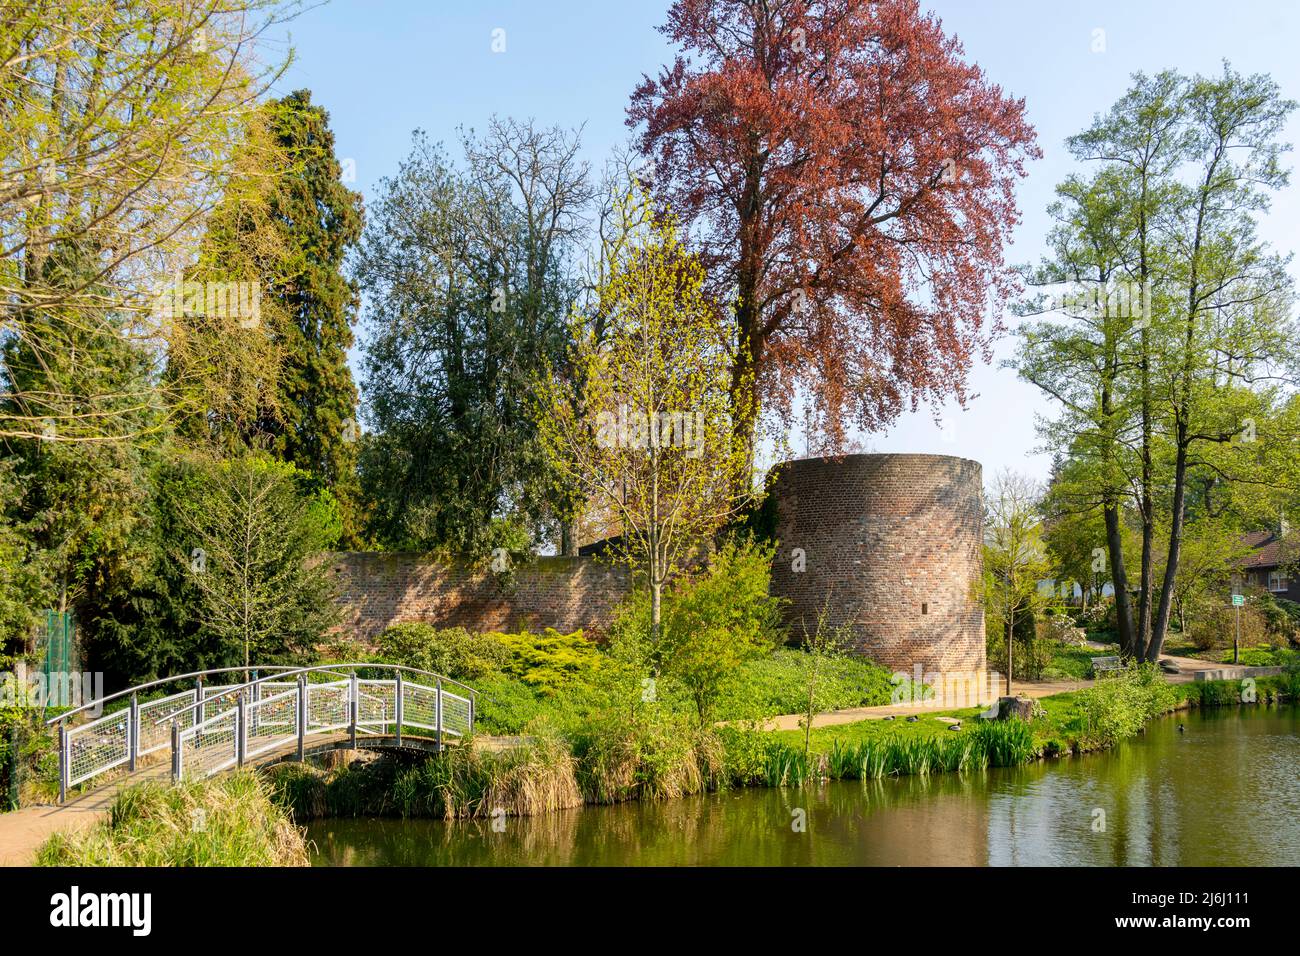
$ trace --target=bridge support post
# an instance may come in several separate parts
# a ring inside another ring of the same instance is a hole
[[[134,772],[137,768],[137,760],[139,752],[139,740],[140,718],[137,694],[133,693],[131,697],[128,720],[129,725],[128,732],[128,770]]]
[[[467,736],[473,737],[476,704],[475,706],[476,697],[476,693],[470,692],[469,696],[468,711],[468,721]]]
[[[349,687],[350,709],[350,724],[349,728],[351,749],[355,750],[357,741],[357,729],[359,713],[359,687],[357,675],[354,671],[351,676]]]
[[[242,767],[244,763],[246,750],[246,712],[244,691],[240,691],[236,697],[235,736],[236,765]]]
[[[260,707],[256,706],[260,701],[261,697],[261,684],[257,683],[259,675],[258,669],[254,669],[252,673],[251,700],[253,707],[251,722],[252,722],[252,735],[256,736],[260,723]]]
[[[181,729],[178,722],[173,721],[171,729],[171,776],[173,784],[180,782],[182,774]]]
[[[60,722],[59,727],[59,804],[65,803],[68,787],[68,781],[70,777],[70,748],[66,723]]]
[[[205,718],[204,713],[204,702],[203,679],[200,675],[196,681],[195,699],[196,707],[194,722],[196,726],[203,723]]]
[[[438,678],[435,683],[435,737],[437,750],[441,753],[442,747],[443,713],[443,695],[441,678]]]
[[[404,691],[403,674],[399,669],[396,673],[395,690],[395,711],[396,737],[397,745],[400,747],[402,743],[402,728],[404,716],[404,708],[403,701]]]
[[[299,762],[304,761],[305,739],[308,716],[308,697],[306,675],[299,675],[298,681],[297,748],[297,758]]]

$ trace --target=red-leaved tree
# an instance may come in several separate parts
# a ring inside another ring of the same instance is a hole
[[[815,404],[821,439],[828,450],[839,449],[850,426],[876,431],[905,409],[952,396],[965,402],[965,379],[974,355],[985,355],[1003,303],[1017,288],[1002,251],[1019,216],[1012,189],[1028,158],[1040,155],[1021,100],[1006,97],[913,0],[676,0],[661,30],[683,51],[655,80],[647,76],[632,95],[627,121],[653,165],[653,185],[697,237],[719,300],[734,303],[733,409],[752,446],[760,408],[787,420],[796,388],[804,385]]]

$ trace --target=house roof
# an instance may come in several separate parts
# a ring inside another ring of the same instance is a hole
[[[1281,563],[1281,542],[1274,532],[1260,531],[1246,533],[1241,536],[1242,543],[1255,550],[1239,560],[1239,565],[1247,570],[1273,568]]]

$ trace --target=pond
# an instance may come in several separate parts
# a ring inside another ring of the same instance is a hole
[[[317,865],[493,866],[644,865],[1155,865],[1159,866],[1300,865],[1300,708],[1260,706],[1193,711],[1154,721],[1143,736],[1106,753],[970,774],[831,783],[799,789],[754,788],[666,802],[583,808],[544,817],[504,819],[504,832],[495,831],[491,820],[460,822],[347,819],[319,821],[309,828]]]

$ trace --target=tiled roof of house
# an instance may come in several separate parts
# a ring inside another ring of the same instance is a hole
[[[1281,542],[1274,532],[1261,531],[1263,532],[1249,532],[1241,536],[1242,543],[1254,549],[1251,554],[1244,556],[1239,562],[1240,566],[1246,569],[1260,569],[1277,567],[1281,562]]]

